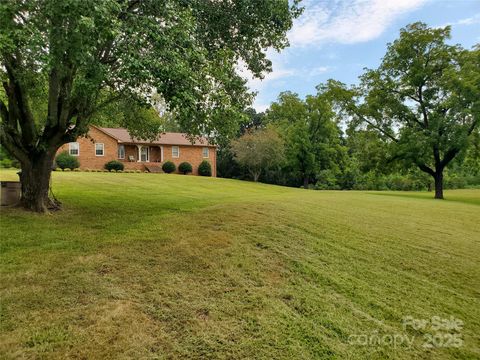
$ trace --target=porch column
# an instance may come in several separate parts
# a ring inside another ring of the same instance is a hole
[[[141,162],[141,145],[136,145],[138,150],[138,155],[137,162]]]
[[[160,159],[162,163],[164,159],[164,157],[163,146],[158,146],[160,147],[161,158]]]

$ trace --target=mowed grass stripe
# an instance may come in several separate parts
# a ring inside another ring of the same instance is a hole
[[[53,358],[78,357],[112,359],[117,358],[359,358],[474,358],[479,356],[480,294],[478,219],[480,212],[476,199],[480,199],[480,191],[466,190],[446,192],[447,201],[433,201],[429,193],[398,193],[309,191],[229,180],[154,174],[53,173],[54,192],[65,204],[65,211],[43,217],[14,209],[1,210],[2,237],[1,332],[0,351],[8,358]],[[418,337],[412,348],[385,346],[362,347],[348,344],[350,334],[381,334],[404,333],[401,322],[406,315],[422,318],[455,316],[465,322],[463,347],[426,350],[422,346],[421,332],[406,332]],[[15,178],[14,172],[1,172],[1,179]]]

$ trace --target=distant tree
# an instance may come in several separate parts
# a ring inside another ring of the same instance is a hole
[[[219,146],[217,150],[216,167],[217,165],[217,176],[225,178],[240,178],[243,176],[244,172],[242,168],[235,160],[235,156],[231,147],[231,144],[225,144]]]
[[[307,189],[310,182],[317,172],[318,168],[318,165],[315,158],[314,147],[311,141],[308,125],[306,121],[300,120],[288,127],[286,132],[287,154],[288,164],[293,171],[294,175],[298,175],[302,179],[304,188]]]
[[[268,127],[269,128],[248,132],[244,135],[232,143],[232,148],[236,161],[246,168],[256,183],[263,171],[281,164],[284,158],[284,145],[281,138],[275,129]]]
[[[309,132],[307,116],[307,109],[304,102],[299,98],[298,94],[290,92],[281,92],[276,102],[272,103],[266,114],[267,122],[278,127],[285,141],[287,166],[292,176],[300,178],[306,189],[310,180],[314,175],[316,171],[316,165],[314,152]]]
[[[316,180],[320,172],[327,170],[334,174],[339,173],[339,165],[343,160],[345,150],[340,141],[340,131],[335,121],[335,116],[328,97],[321,92],[314,96],[308,96],[305,101],[301,100],[296,93],[284,92],[279,95],[278,101],[273,103],[267,112],[266,121],[278,126],[285,140],[287,163],[293,175],[301,178],[304,187],[308,188],[309,183]]]
[[[17,160],[10,155],[7,150],[3,148],[0,143],[0,168],[4,168],[17,167],[19,166],[18,160]]]
[[[260,129],[265,127],[264,118],[265,114],[263,112],[257,113],[255,109],[253,108],[248,108],[245,112],[246,117],[245,118],[245,122],[240,125],[240,129],[239,136],[240,136],[246,133],[247,131]]]
[[[252,95],[247,90],[244,79],[235,71],[240,59],[257,78],[271,69],[271,62],[266,58],[265,49],[272,47],[278,50],[288,45],[286,34],[300,10],[296,0],[261,1],[255,0],[236,1],[132,0],[37,0],[21,1],[8,0],[0,2],[0,78],[4,87],[0,94],[0,142],[21,163],[22,203],[25,208],[40,212],[59,207],[58,202],[49,198],[48,191],[52,165],[57,149],[87,132],[89,124],[100,109],[118,100],[148,106],[154,93],[162,97],[181,127],[193,135],[234,133],[238,128],[238,120],[245,116],[243,111],[251,103]],[[126,121],[127,126],[140,134],[151,135],[149,123],[135,120]]]
[[[480,176],[480,129],[477,128],[473,133],[471,137],[471,142],[469,148],[467,149],[465,158],[463,163],[466,172],[472,175],[476,176]]]
[[[375,70],[368,70],[361,78],[361,84],[357,87],[348,88],[339,82],[331,81],[323,90],[328,88],[332,97],[351,118],[353,126],[365,126],[378,132],[392,145],[393,155],[408,165],[414,164],[422,171],[433,177],[435,185],[435,198],[443,199],[443,171],[456,156],[465,151],[469,138],[480,122],[480,46],[468,51],[457,45],[450,45],[446,43],[450,36],[450,27],[429,29],[424,23],[414,23],[401,30],[399,38],[390,44],[379,68]]]
[[[355,125],[354,127],[347,129],[347,137],[346,141],[348,147],[349,155],[355,159],[360,172],[365,173],[372,171],[376,173],[384,173],[388,172],[390,163],[390,151],[388,142],[379,135],[377,131],[368,129],[357,129]]]

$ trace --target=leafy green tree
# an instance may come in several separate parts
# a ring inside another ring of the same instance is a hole
[[[445,167],[467,147],[469,137],[480,122],[480,47],[468,51],[457,45],[450,45],[446,43],[450,36],[450,27],[430,29],[423,23],[414,23],[401,30],[399,38],[390,44],[379,68],[374,70],[368,70],[361,78],[361,84],[357,87],[348,88],[340,83],[331,80],[324,89],[329,89],[330,95],[352,119],[352,124],[377,131],[392,144],[393,156],[409,165],[415,165],[422,171],[433,177],[435,185],[435,198],[443,199],[443,175]]]
[[[286,151],[288,164],[294,175],[299,177],[302,179],[304,188],[307,189],[310,182],[317,172],[318,167],[316,161],[314,150],[309,131],[308,124],[305,120],[300,120],[287,128],[286,137],[286,145],[287,143]]]
[[[264,120],[265,115],[263,112],[257,113],[255,109],[253,108],[248,108],[245,112],[246,117],[246,121],[240,125],[240,130],[239,134],[240,136],[246,133],[247,131],[260,129],[265,127]]]
[[[372,171],[381,174],[388,172],[389,158],[390,151],[388,142],[387,142],[379,136],[378,132],[365,129],[347,129],[347,135],[348,135],[346,140],[349,153],[351,157],[355,158],[359,170],[363,173]]]
[[[236,73],[236,64],[241,60],[254,75],[259,77],[272,66],[265,54],[265,49],[272,47],[278,50],[288,45],[286,33],[292,25],[293,18],[299,15],[298,1],[270,1],[250,0],[229,2],[197,0],[142,0],[33,0],[25,1],[8,0],[0,2],[0,75],[4,91],[0,96],[0,142],[21,163],[22,203],[25,208],[41,212],[58,207],[58,203],[47,196],[53,160],[57,149],[63,144],[73,141],[88,131],[88,125],[99,110],[119,99],[148,107],[154,94],[161,96],[181,127],[192,135],[233,133],[238,129],[237,124],[252,97],[246,89],[245,80]],[[136,131],[150,133],[148,122],[129,121],[126,125]],[[37,100],[41,107],[34,106]]]
[[[275,101],[267,111],[267,122],[275,125],[280,131],[285,142],[286,149],[285,151],[287,163],[287,167],[294,177],[300,177],[306,189],[316,170],[315,156],[310,138],[307,116],[307,109],[304,102],[299,98],[297,94],[290,92],[281,92],[276,103]]]
[[[232,148],[236,161],[247,169],[256,183],[261,174],[266,170],[279,165],[283,162],[284,148],[284,144],[282,139],[274,128],[268,127],[269,128],[249,132],[232,142]]]
[[[327,170],[336,175],[340,172],[339,165],[343,160],[345,153],[340,141],[340,131],[335,121],[335,115],[329,100],[327,96],[320,92],[314,96],[308,96],[304,102],[296,94],[289,92],[284,92],[279,95],[278,101],[272,104],[266,115],[267,121],[278,126],[282,133],[286,143],[286,155],[290,170],[294,176],[300,178],[304,187],[308,188],[309,183],[316,180],[321,172]]]
[[[478,127],[472,134],[470,144],[465,153],[465,157],[463,163],[461,164],[464,172],[470,175],[476,176],[480,176],[480,130]]]

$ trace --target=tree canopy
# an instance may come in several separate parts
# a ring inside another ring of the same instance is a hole
[[[337,81],[330,81],[324,88],[347,115],[351,117],[351,126],[358,128],[364,126],[375,130],[388,141],[394,143],[394,156],[408,164],[413,164],[434,178],[436,187],[436,198],[443,198],[443,170],[457,155],[466,149],[469,137],[480,122],[480,49],[466,50],[457,45],[450,45],[446,42],[450,37],[450,27],[440,28],[429,28],[423,23],[414,23],[401,30],[399,38],[389,45],[381,64],[377,69],[367,70],[361,77],[360,85],[349,88]]]
[[[150,106],[153,94],[157,94],[163,99],[182,127],[192,135],[234,133],[245,108],[251,102],[252,94],[247,91],[244,79],[237,74],[236,65],[241,61],[257,77],[270,70],[271,64],[264,54],[267,48],[282,49],[287,45],[286,32],[292,25],[293,18],[300,14],[298,2],[253,0],[229,2],[209,0],[141,0],[22,0],[8,0],[0,3],[0,53],[2,65],[0,72],[4,92],[0,97],[0,140],[7,150],[22,163],[23,202],[27,207],[41,211],[45,209],[46,191],[52,159],[58,147],[86,133],[93,116],[105,106],[119,100]],[[145,124],[129,120],[126,125],[134,131],[145,132]]]

